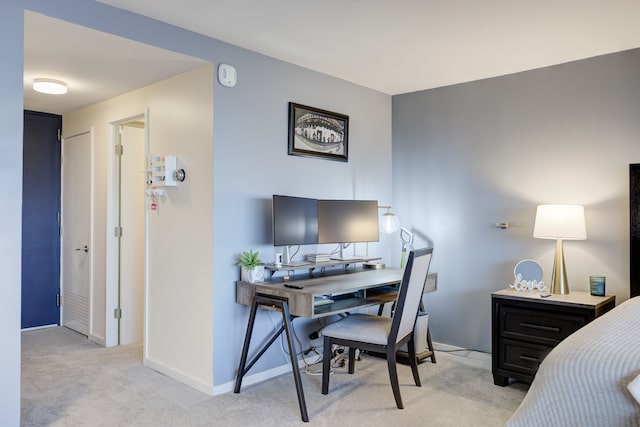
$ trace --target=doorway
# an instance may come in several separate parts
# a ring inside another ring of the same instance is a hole
[[[61,150],[60,135],[63,118],[59,115],[30,111],[24,111],[22,232],[21,329],[26,329],[58,325],[60,321],[60,197]]]
[[[109,209],[114,230],[113,238],[108,240],[108,256],[107,307],[114,307],[112,322],[107,321],[107,345],[124,345],[144,342],[145,309],[147,220],[146,213],[146,191],[148,144],[146,124],[146,113],[136,116],[111,123],[113,139],[113,161],[110,204]],[[106,316],[110,315],[109,309]]]

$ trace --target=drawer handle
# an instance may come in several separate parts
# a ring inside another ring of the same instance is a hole
[[[539,360],[538,358],[524,355],[522,355],[521,354],[520,359],[531,362],[539,362]]]
[[[529,328],[534,329],[547,331],[560,332],[560,328],[533,324],[522,322],[521,321],[520,326]]]

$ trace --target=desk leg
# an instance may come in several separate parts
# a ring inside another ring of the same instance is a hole
[[[291,331],[292,329],[291,319],[287,302],[283,300],[282,305],[283,324],[285,325],[285,330],[287,338],[291,363],[298,399],[302,420],[305,422],[309,422],[300,373],[297,361],[295,345]]]
[[[286,300],[273,299],[267,297],[255,296],[252,304],[242,352],[234,389],[234,393],[240,393],[242,380],[244,376],[280,335],[284,330],[286,333],[293,375],[297,393],[302,421],[309,422],[300,373],[297,361],[295,346],[291,332],[292,329],[291,318]],[[269,340],[259,351],[248,364],[247,359],[257,310],[260,305],[264,305],[270,309],[281,312],[283,317],[283,325]]]
[[[242,380],[244,376],[249,369],[246,369],[246,363],[255,320],[258,304],[254,299],[250,311],[249,319],[242,352],[234,389],[234,393],[238,393],[240,392]],[[263,352],[255,358],[256,362]],[[281,329],[275,337],[277,337],[282,331]],[[264,349],[268,348],[268,344]],[[250,367],[253,365],[253,362]]]

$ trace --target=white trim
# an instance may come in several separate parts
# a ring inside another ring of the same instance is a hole
[[[292,364],[288,363],[287,364],[250,375],[244,377],[242,383],[242,388],[256,384],[276,377],[285,374],[292,372],[291,365]],[[233,391],[235,384],[235,378],[234,380],[214,387],[213,390],[213,395],[219,395]],[[305,364],[301,358],[298,362],[299,368],[304,368]],[[292,377],[291,381],[293,381]]]
[[[117,162],[115,158],[115,146],[118,141],[118,126],[117,122],[111,122],[108,128],[108,132],[106,148],[107,170],[107,212],[105,236],[106,255],[105,266],[106,279],[105,286],[105,346],[109,347],[118,345],[118,323],[113,314],[113,310],[117,305],[117,291],[118,247],[116,238],[114,236],[114,228],[117,221],[117,212],[118,206],[116,194],[118,186]]]
[[[207,395],[212,396],[213,394],[213,388],[212,384],[208,384],[181,371],[177,370],[159,362],[154,361],[145,357],[142,364],[160,373],[189,386]]]
[[[103,337],[99,337],[91,333],[90,333],[88,337],[88,340],[99,345],[104,347],[105,345],[105,340]]]
[[[90,242],[90,267],[89,290],[89,303],[88,336],[92,334],[94,327],[93,314],[95,313],[94,308],[95,301],[94,297],[95,291],[95,282],[94,278],[95,274],[95,235],[94,231],[95,221],[95,168],[96,163],[95,156],[95,144],[94,129],[93,125],[90,129],[91,150],[90,191],[90,213],[89,226],[90,234],[89,238]]]
[[[149,301],[148,297],[149,293],[149,232],[150,214],[149,209],[145,208],[144,229],[144,285],[143,307],[144,311],[143,326],[143,358],[147,359],[149,355],[149,346],[148,342],[149,330]],[[144,113],[145,129],[145,150],[146,168],[149,169],[150,149],[150,125],[149,108],[147,107]],[[150,203],[149,196],[146,196],[145,200],[147,204]]]
[[[106,251],[105,330],[105,346],[109,347],[118,345],[118,320],[114,318],[113,311],[118,305],[118,250],[117,239],[114,235],[114,229],[117,224],[119,201],[117,192],[119,187],[118,160],[115,154],[115,147],[119,141],[119,128],[122,124],[141,119],[145,121],[145,158],[149,157],[149,128],[148,121],[149,111],[147,107],[144,112],[132,115],[124,118],[109,122],[107,141],[107,207],[106,236]],[[147,353],[147,317],[148,309],[147,305],[148,285],[148,211],[145,209],[144,264],[144,307],[143,358]]]
[[[22,327],[21,332],[31,331],[35,330],[46,329],[55,327],[59,327],[59,325],[57,324],[49,324],[51,325],[34,326],[36,327],[23,328]]]
[[[449,354],[465,357],[478,360],[489,361],[490,363],[492,355],[488,353],[481,352],[476,350],[468,349],[447,344],[433,342],[434,349],[437,357],[438,351],[449,352]]]

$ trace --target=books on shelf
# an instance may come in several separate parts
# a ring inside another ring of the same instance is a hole
[[[319,306],[333,303],[335,301],[327,296],[315,296],[314,299],[314,306]]]
[[[329,254],[322,253],[319,253],[315,254],[307,254],[306,257],[307,260],[313,262],[317,263],[322,262],[326,262],[330,261],[331,258]]]

